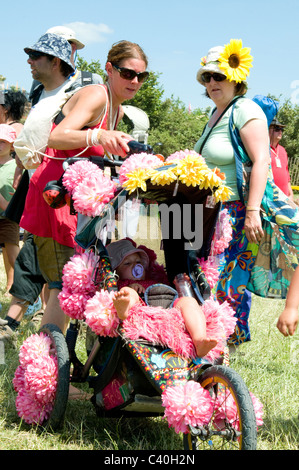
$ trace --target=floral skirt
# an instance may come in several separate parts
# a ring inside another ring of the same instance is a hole
[[[221,303],[227,301],[234,311],[237,318],[237,322],[234,334],[229,338],[229,344],[233,344],[238,345],[250,340],[250,333],[248,320],[251,306],[251,294],[246,288],[256,257],[258,250],[258,244],[249,243],[245,235],[244,228],[245,215],[246,211],[245,206],[239,201],[235,201],[223,204],[223,209],[227,209],[230,217],[230,221],[232,225],[232,239],[228,247],[224,252],[219,270],[220,272],[219,279],[216,290],[216,298]]]

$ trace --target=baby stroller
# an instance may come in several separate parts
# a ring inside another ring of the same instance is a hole
[[[119,323],[114,336],[95,335],[87,327],[87,360],[83,364],[76,355],[76,342],[82,320],[72,319],[65,338],[55,325],[47,324],[39,332],[50,339],[50,348],[57,361],[57,384],[50,409],[43,424],[55,430],[62,425],[67,405],[70,383],[87,383],[93,392],[91,400],[98,416],[109,417],[164,416],[166,399],[162,397],[167,389],[182,391],[187,384],[200,385],[210,405],[202,421],[191,419],[189,423],[176,428],[177,433],[182,430],[184,450],[206,449],[234,449],[251,450],[256,448],[257,430],[255,412],[251,396],[241,377],[227,365],[225,352],[212,360],[205,358],[190,358],[182,356],[164,345],[152,343],[144,337],[129,339],[123,326]],[[204,208],[201,214],[203,222],[203,234],[200,248],[184,250],[183,254],[171,253],[177,260],[182,256],[186,262],[193,289],[199,303],[204,305],[210,295],[209,286],[198,262],[199,258],[208,256],[220,205],[220,201],[210,208],[206,202],[212,190],[180,185],[178,189],[175,182],[162,187],[147,182],[146,187],[133,191],[121,188],[115,193],[115,197],[105,205],[99,216],[83,220],[79,217],[76,241],[80,247],[97,255],[97,262],[93,270],[93,278],[98,290],[117,290],[117,278],[111,267],[110,260],[105,246],[115,239],[129,235],[140,240],[140,231],[149,222],[150,230],[161,229],[163,222],[158,204],[168,204],[177,194],[180,202],[199,205]],[[150,289],[147,294],[147,305],[155,305],[161,301],[163,308],[171,308],[176,292],[171,288],[159,284],[157,289]],[[146,241],[155,239],[155,246],[159,248],[163,235],[149,237],[146,231]],[[106,161],[106,166],[110,166],[114,172],[119,163]],[[127,220],[129,210],[133,210],[134,220]],[[170,408],[177,406],[175,393]],[[178,238],[178,243],[182,245],[182,239]]]

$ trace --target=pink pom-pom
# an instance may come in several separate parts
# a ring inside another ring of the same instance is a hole
[[[41,332],[40,334],[35,334],[26,339],[21,347],[19,355],[19,360],[20,364],[16,370],[13,380],[14,389],[18,393],[16,399],[16,408],[19,416],[28,424],[41,424],[49,417],[53,407],[57,385],[58,369],[57,358],[51,355],[51,339],[45,334]]]
[[[169,427],[173,427],[177,433],[187,433],[190,431],[188,426],[199,427],[209,423],[213,413],[213,405],[212,400],[208,391],[202,388],[200,384],[194,381],[189,381],[184,384],[168,387],[162,392],[162,404],[165,408],[164,417],[167,419]]]
[[[86,292],[95,293],[96,289],[95,283],[93,282],[93,278],[94,270],[98,262],[99,258],[91,251],[80,254],[75,254],[65,265],[63,269],[63,275],[62,279],[64,288],[72,290],[74,292]]]
[[[119,319],[116,312],[112,299],[111,295],[107,290],[103,290],[96,292],[94,296],[87,301],[84,314],[86,323],[91,329],[95,333],[100,336],[105,336],[116,337],[117,333],[116,329],[117,329],[119,323]]]
[[[102,172],[97,172],[90,175],[81,182],[74,190],[72,195],[74,208],[76,211],[84,215],[94,217],[100,215],[103,208],[114,196],[116,188],[116,184],[107,176]]]
[[[194,150],[190,150],[186,149],[186,150],[182,151],[184,150],[178,151],[176,152],[167,157],[165,161],[168,163],[174,160],[180,160],[185,158],[189,155],[199,157],[200,155],[196,152]]]
[[[119,173],[119,179],[121,186],[128,179],[126,175],[132,172],[138,168],[156,168],[162,166],[163,164],[157,156],[149,154],[143,153],[138,154],[134,154],[127,158],[120,168]]]
[[[216,255],[222,254],[229,245],[230,241],[232,240],[232,236],[233,232],[229,214],[227,209],[223,209],[220,213],[219,219],[216,225],[215,235],[212,243],[211,254],[215,256]]]
[[[83,180],[96,172],[102,172],[102,170],[95,164],[87,160],[85,160],[76,162],[68,167],[65,172],[63,176],[63,185],[71,195],[73,192]]]
[[[27,367],[24,374],[25,378],[25,389],[34,399],[43,404],[45,404],[54,401],[57,385],[57,377],[58,373],[57,358],[49,356],[33,359]]]
[[[22,419],[28,424],[40,425],[46,420],[50,417],[51,412],[53,408],[53,403],[49,403],[45,405],[34,400],[30,394],[23,388],[18,394],[16,401],[16,407],[18,414],[18,416]]]
[[[89,294],[85,292],[72,292],[72,289],[63,288],[61,292],[59,293],[58,297],[61,308],[66,315],[73,319],[84,320],[84,313],[86,304],[89,299],[93,294]]]
[[[231,423],[239,432],[240,428],[240,423],[238,411],[236,403],[232,395],[230,394],[225,397],[220,393],[215,406],[216,410],[214,420],[214,426],[219,430],[223,430],[226,426],[226,422]],[[250,392],[251,397],[253,402],[254,411],[256,416],[256,420],[257,428],[263,424],[263,414],[262,410],[263,406],[259,400]]]
[[[40,357],[44,357],[49,355],[51,346],[51,340],[44,332],[39,334],[34,334],[32,335],[24,341],[20,349],[19,355],[19,359],[20,365],[25,369],[29,363],[36,358]]]
[[[18,366],[15,372],[14,379],[13,377],[13,382],[14,390],[17,392],[25,388],[25,370],[22,366]]]

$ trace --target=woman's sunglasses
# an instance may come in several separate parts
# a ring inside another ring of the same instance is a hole
[[[149,76],[149,72],[147,71],[138,73],[131,69],[126,68],[124,67],[120,67],[114,64],[111,65],[120,73],[121,78],[132,81],[136,76],[139,83],[141,83],[147,80]]]
[[[220,82],[226,80],[226,76],[222,74],[218,73],[204,72],[201,76],[202,81],[205,83],[210,83],[211,78],[217,82]]]
[[[281,132],[279,131],[283,132],[284,130],[284,128],[276,125],[272,126],[271,127],[273,128],[274,132]]]

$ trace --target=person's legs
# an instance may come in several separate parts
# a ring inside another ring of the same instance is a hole
[[[138,293],[133,289],[129,287],[123,287],[118,291],[113,294],[113,303],[116,310],[118,316],[121,320],[125,320],[128,317],[129,311],[134,305],[138,303],[140,299]]]
[[[185,322],[186,328],[190,335],[194,344],[196,351],[198,357],[204,357],[212,349],[217,345],[217,340],[206,336],[206,320],[202,309],[195,298],[191,297],[180,297],[175,301],[175,306],[180,308],[183,317]]]
[[[34,236],[34,242],[37,248],[37,254],[39,266],[44,279],[48,282],[49,296],[41,324],[44,325],[48,323],[54,324],[59,327],[64,334],[70,318],[65,315],[60,306],[58,295],[62,288],[62,272],[65,265],[74,254],[74,249],[70,247],[59,244],[54,239]]]

